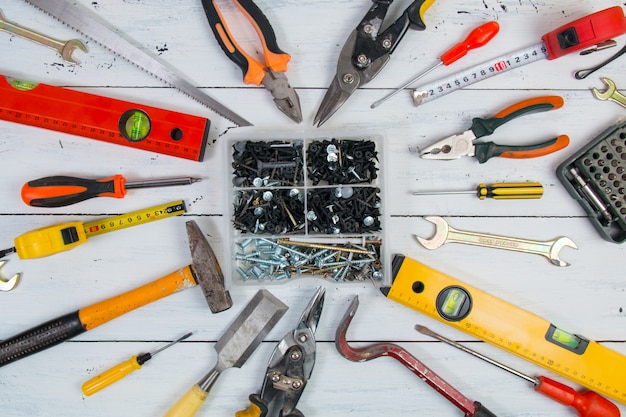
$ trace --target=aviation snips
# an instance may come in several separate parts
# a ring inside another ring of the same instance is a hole
[[[315,363],[316,345],[314,336],[323,307],[325,292],[325,287],[319,287],[302,314],[296,328],[285,335],[278,344],[270,357],[267,369],[260,393],[249,395],[250,405],[247,409],[235,413],[236,417],[267,417],[270,412],[280,417],[305,417],[296,407],[296,406],[311,375]]]
[[[414,0],[400,17],[383,31],[380,31],[389,7],[394,0],[372,0],[374,3],[356,28],[349,36],[339,56],[336,74],[326,93],[313,122],[319,127],[333,115],[357,89],[376,77],[389,60],[391,55],[409,28],[422,31],[426,28],[423,18],[423,14],[436,0]]]

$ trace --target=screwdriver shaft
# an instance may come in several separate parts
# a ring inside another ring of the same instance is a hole
[[[194,332],[190,332],[167,344],[151,353],[147,353],[133,356],[127,360],[112,367],[93,378],[85,382],[82,386],[82,391],[87,397],[109,386],[125,377],[136,370],[141,369],[144,363],[151,359],[154,355],[191,336]]]
[[[177,177],[161,179],[154,179],[128,182],[125,184],[125,188],[128,189],[147,188],[154,187],[163,187],[168,186],[187,185],[201,181],[201,178],[191,177]]]
[[[373,109],[377,107],[384,102],[398,94],[399,92],[408,87],[416,81],[422,78],[442,65],[443,65],[443,61],[439,60],[437,62],[421,72],[416,75],[403,85],[397,88],[393,91],[375,102],[371,104],[370,108]]]
[[[494,365],[508,372],[524,379],[536,385],[540,382],[538,379],[518,371],[510,367],[477,352],[465,346],[443,336],[435,332],[424,326],[418,324],[414,327],[418,332],[434,338],[438,340],[454,347],[462,351],[470,354],[484,361]]]

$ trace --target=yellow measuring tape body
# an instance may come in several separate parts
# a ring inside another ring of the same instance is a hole
[[[547,320],[446,275],[412,259],[397,254],[393,261],[393,285],[382,292],[390,299],[527,360],[601,394],[626,404],[626,357],[598,343],[560,329]]]
[[[44,227],[30,231],[15,238],[14,243],[19,259],[31,259],[44,257],[69,250],[87,241],[89,237],[126,228],[143,224],[165,218],[184,214],[187,210],[184,201],[180,200],[132,212],[87,223],[77,221],[64,223],[52,226]]]

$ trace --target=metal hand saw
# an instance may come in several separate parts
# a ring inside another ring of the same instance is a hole
[[[107,48],[113,52],[196,100],[205,106],[240,126],[251,126],[252,124],[197,88],[183,77],[155,58],[131,43],[83,7],[73,2],[62,0],[51,1],[47,0],[25,0],[25,1],[47,13],[69,26]]]

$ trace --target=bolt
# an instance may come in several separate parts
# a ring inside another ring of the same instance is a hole
[[[357,56],[357,63],[362,66],[366,66],[370,61],[368,57],[364,54],[361,54]]]
[[[363,31],[368,34],[372,33],[373,31],[373,26],[368,24],[363,27]]]
[[[290,353],[290,359],[293,361],[298,361],[300,360],[302,356],[300,351],[296,350],[295,350]]]
[[[387,38],[385,38],[382,42],[382,47],[385,49],[390,49],[392,45],[392,44],[391,40]]]
[[[354,83],[355,79],[354,75],[349,73],[345,73],[342,78],[343,82],[347,84],[351,84]]]

